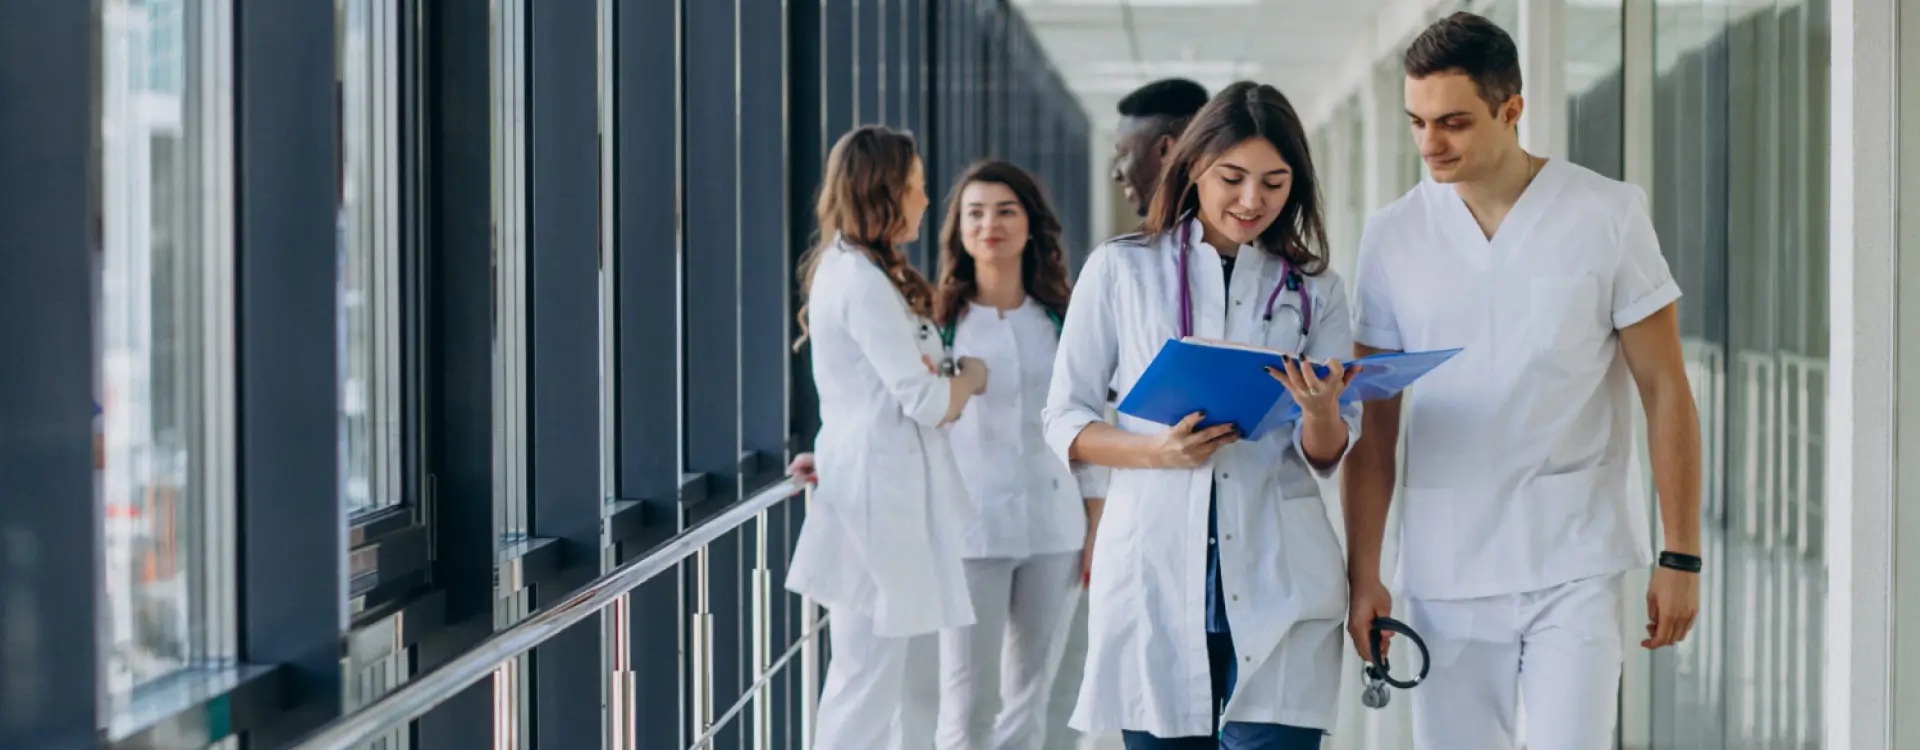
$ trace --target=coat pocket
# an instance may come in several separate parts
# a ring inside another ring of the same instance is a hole
[[[1605,502],[1619,484],[1617,478],[1622,474],[1614,463],[1606,463],[1598,466],[1536,477],[1525,485],[1524,503],[1528,511],[1525,531],[1533,545],[1537,564],[1545,564],[1555,551],[1590,547],[1596,539],[1615,538],[1624,522],[1617,503]]]

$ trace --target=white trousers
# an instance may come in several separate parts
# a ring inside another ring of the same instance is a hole
[[[1097,750],[1095,737],[1081,733],[1070,726],[1071,717],[1076,707],[1081,684],[1084,678],[1088,645],[1086,596],[1082,596],[1079,604],[1072,607],[1068,616],[1066,643],[1051,689],[1051,697],[1046,720],[1048,731],[1045,744],[1036,750]]]
[[[1039,750],[1045,743],[1052,685],[1064,652],[1071,615],[1081,595],[1078,576],[1080,553],[1073,552],[1018,559],[966,559],[964,568],[977,624],[943,631],[940,636],[940,703],[937,747],[943,750]]]
[[[932,633],[904,638],[875,636],[871,618],[853,612],[831,611],[829,623],[830,653],[826,678],[819,701],[813,747],[837,750],[924,750],[932,745],[938,701],[938,635]]]
[[[1415,750],[1609,750],[1614,747],[1619,682],[1624,658],[1622,574],[1586,579],[1523,594],[1454,601],[1410,600],[1407,621],[1429,646],[1433,662],[1428,680],[1410,691]],[[1390,656],[1395,675],[1403,679],[1417,666],[1417,651],[1403,638],[1395,639]]]

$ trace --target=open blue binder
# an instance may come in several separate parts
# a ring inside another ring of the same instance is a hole
[[[1273,430],[1294,423],[1301,411],[1282,384],[1266,372],[1266,367],[1282,368],[1282,352],[1189,338],[1168,340],[1117,408],[1121,413],[1171,426],[1193,412],[1204,412],[1203,427],[1232,422],[1245,440],[1257,440]],[[1378,400],[1393,396],[1462,350],[1387,353],[1355,360],[1362,368],[1341,396],[1341,404]],[[1316,373],[1324,378],[1331,373],[1327,364],[1315,363]]]

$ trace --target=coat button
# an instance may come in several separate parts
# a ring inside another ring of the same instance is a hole
[[[1236,602],[1240,599],[1238,595],[1236,594],[1231,596],[1231,600]]]
[[[1232,541],[1233,537],[1230,533],[1225,535],[1225,539],[1228,541]]]

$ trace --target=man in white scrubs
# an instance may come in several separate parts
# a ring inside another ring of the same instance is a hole
[[[1523,736],[1530,750],[1611,749],[1623,652],[1624,572],[1656,564],[1645,518],[1632,411],[1636,390],[1644,408],[1664,537],[1646,598],[1646,649],[1673,645],[1686,637],[1697,609],[1699,448],[1697,418],[1682,359],[1675,304],[1681,294],[1661,254],[1642,189],[1521,149],[1515,127],[1523,108],[1518,57],[1510,36],[1481,17],[1458,13],[1427,28],[1404,55],[1406,114],[1432,178],[1368,219],[1356,271],[1356,354],[1462,348],[1462,352],[1394,400],[1369,403],[1343,479],[1349,540],[1350,636],[1364,659],[1370,622],[1392,614],[1412,624],[1431,648],[1431,676],[1411,692],[1415,745],[1421,750],[1514,750]],[[1398,605],[1382,581],[1380,552],[1390,499],[1404,478]],[[1408,433],[1403,477],[1396,476],[1396,447],[1404,414]]]

